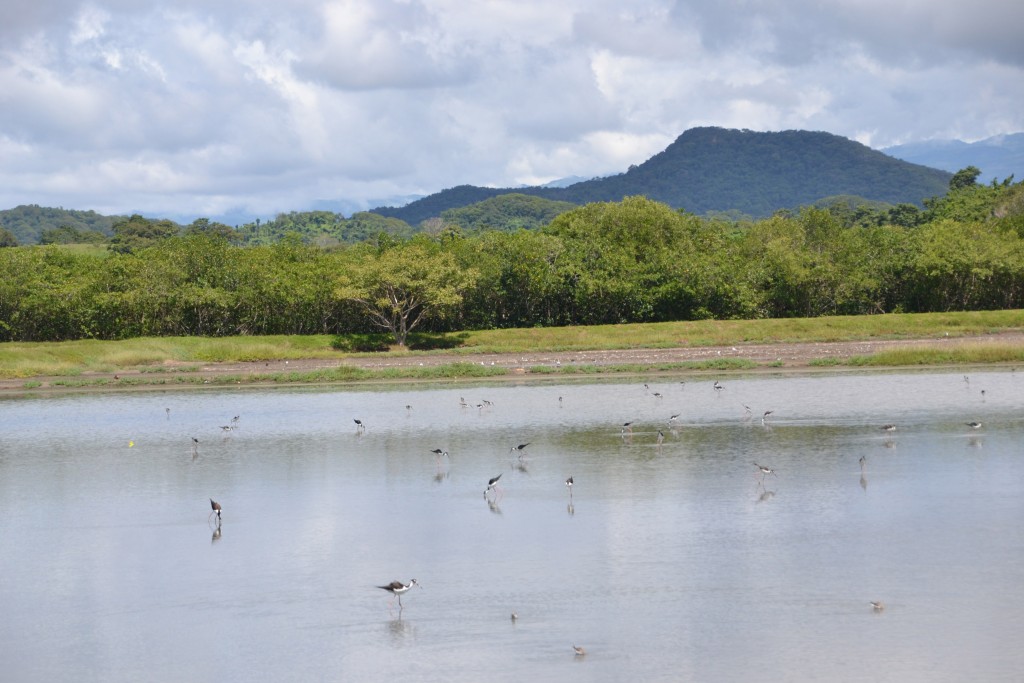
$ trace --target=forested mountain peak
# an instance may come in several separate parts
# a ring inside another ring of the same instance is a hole
[[[683,133],[663,151],[617,175],[580,182],[564,188],[484,188],[466,185],[439,192],[400,208],[382,207],[373,211],[415,224],[444,212],[502,194],[518,193],[581,204],[596,201],[619,201],[625,196],[641,195],[693,213],[732,210],[760,218],[781,209],[811,204],[827,196],[854,195],[875,201],[921,205],[924,199],[944,193],[952,174],[895,159],[859,143],[829,133],[797,130],[766,132],[698,126]]]

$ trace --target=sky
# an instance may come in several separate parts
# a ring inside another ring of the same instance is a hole
[[[876,148],[931,139],[975,140],[1024,130],[1024,3],[1005,0],[564,0],[155,0],[0,0],[0,209],[29,204],[191,220],[196,217],[272,217],[278,213],[323,208],[349,213],[464,184],[505,187],[621,172],[659,152],[690,127],[711,126],[768,131],[799,129],[831,132]]]

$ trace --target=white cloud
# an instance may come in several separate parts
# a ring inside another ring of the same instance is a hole
[[[1024,129],[1024,43],[1015,35],[1024,23],[1024,4],[993,0],[971,4],[949,0],[642,0],[626,5],[608,0],[462,2],[458,0],[226,0],[216,3],[187,0],[142,5],[128,0],[43,0],[6,7],[0,26],[0,209],[24,203],[110,210],[205,214],[244,207],[258,213],[302,209],[317,200],[347,200],[364,207],[381,197],[433,192],[461,183],[500,186],[617,172],[658,152],[686,129],[700,124],[773,131],[798,128],[833,132],[879,146],[944,136],[971,140]]]

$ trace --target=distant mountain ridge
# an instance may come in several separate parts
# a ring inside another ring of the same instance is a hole
[[[400,219],[414,225],[450,209],[460,208],[501,194],[518,193],[581,204],[598,201],[620,201],[624,196],[641,195],[696,214],[735,210],[758,218],[770,215],[777,210],[811,204],[829,196],[852,195],[892,204],[907,203],[920,205],[924,199],[945,194],[952,173],[897,159],[844,137],[822,132],[801,131],[761,132],[703,126],[686,131],[660,153],[620,174],[575,183],[567,187],[489,188],[465,185],[447,189],[399,207],[377,207],[372,212]]]
[[[983,184],[995,180],[1002,181],[1014,175],[1017,180],[1024,179],[1024,132],[990,137],[970,144],[959,140],[936,140],[904,144],[882,149],[884,153],[899,159],[952,172],[974,165],[983,172],[977,180]]]

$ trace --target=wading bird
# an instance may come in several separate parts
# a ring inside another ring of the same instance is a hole
[[[758,468],[761,473],[761,482],[763,483],[765,476],[770,474],[775,476],[775,470],[769,467],[761,465],[755,462],[754,466]]]
[[[219,524],[221,518],[222,512],[222,508],[221,504],[215,501],[211,497],[210,501],[212,510],[210,516],[216,515]]]
[[[982,427],[982,423],[975,421],[970,422],[965,424],[973,429],[979,429]]]
[[[393,581],[389,584],[377,587],[391,593],[397,597],[400,611],[402,607],[401,598],[402,594],[406,593],[414,586],[418,585],[417,579],[411,579],[408,584],[404,584],[397,580]]]
[[[499,492],[500,490],[497,485],[497,483],[500,479],[502,475],[500,474],[490,479],[484,492],[485,498],[489,492],[492,491]]]

